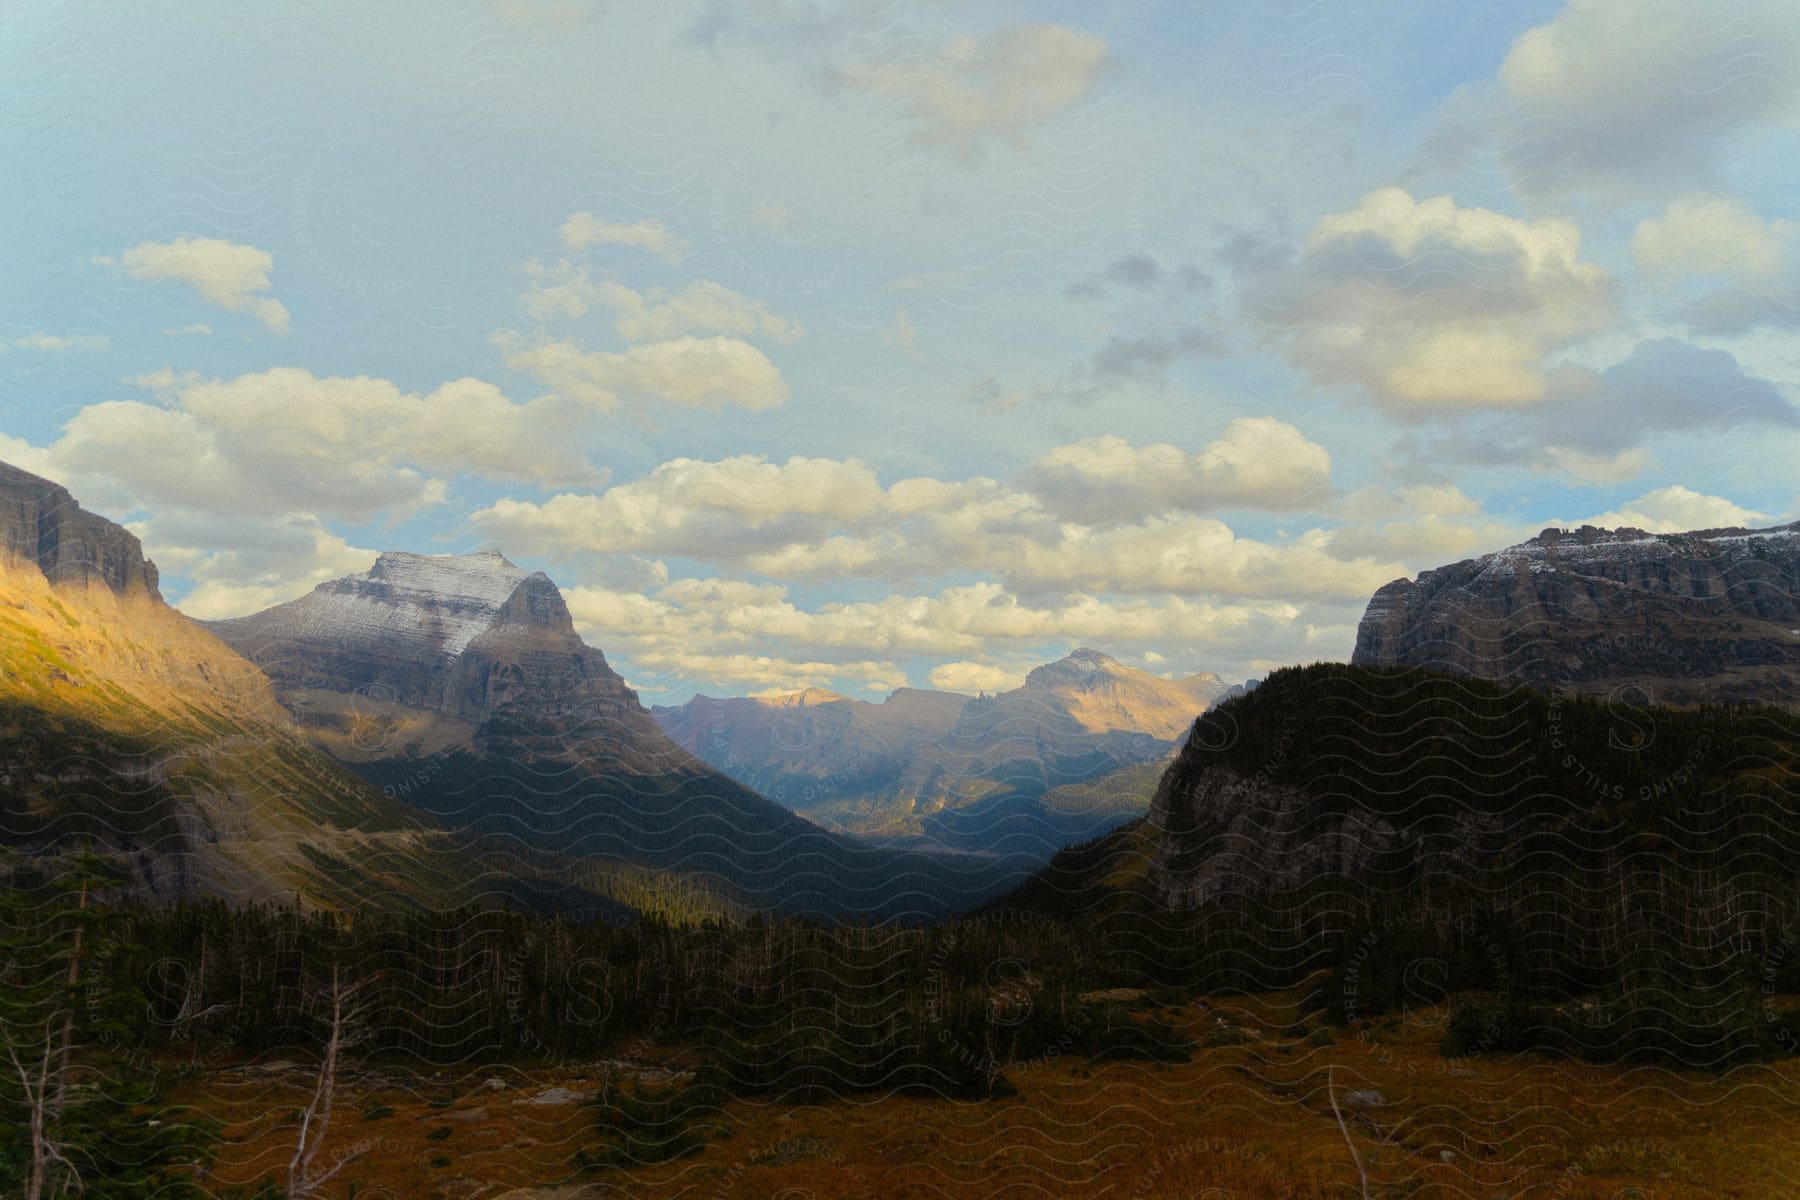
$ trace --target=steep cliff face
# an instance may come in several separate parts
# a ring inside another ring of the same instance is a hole
[[[1362,666],[1410,665],[1596,695],[1633,691],[1652,701],[1676,705],[1725,700],[1800,704],[1800,523],[1766,530],[1726,529],[1657,536],[1632,529],[1548,530],[1526,543],[1388,584],[1373,596],[1359,627],[1353,662]]]
[[[209,633],[163,603],[135,536],[84,510],[59,486],[0,464],[0,517],[8,539],[0,563],[0,841],[42,856],[87,843],[125,865],[137,892],[166,899],[199,892],[234,900],[303,898],[324,905],[462,903],[476,894],[478,874],[445,837],[302,741],[264,674]]]
[[[775,699],[695,700],[679,707],[654,709],[655,719],[672,737],[723,771],[835,827],[866,835],[933,840],[964,850],[1013,850],[1037,855],[1096,834],[1143,811],[1149,797],[1144,773],[1119,777],[1118,786],[1081,793],[1064,791],[1166,756],[1198,715],[1227,688],[1214,674],[1167,680],[1127,666],[1098,651],[1083,648],[1032,671],[1019,688],[977,699],[950,693],[902,688],[878,705],[813,690]]]
[[[1592,912],[1640,913],[1650,906],[1666,908],[1707,948],[1721,945],[1718,928],[1761,929],[1771,915],[1797,911],[1792,864],[1800,848],[1800,714],[1765,706],[1716,707],[1697,712],[1556,695],[1516,685],[1418,670],[1325,664],[1276,672],[1265,684],[1206,713],[1160,781],[1146,818],[1059,856],[1014,902],[1070,913],[1143,902],[1166,910],[1225,914],[1218,929],[1243,921],[1251,957],[1280,942],[1293,946],[1376,907],[1425,923],[1530,923],[1577,962],[1600,949]]]
[[[52,585],[100,583],[122,597],[141,594],[160,599],[157,569],[143,556],[139,539],[116,524],[82,509],[65,487],[0,462],[0,553],[14,564],[34,566]]]
[[[495,552],[446,557],[393,552],[383,553],[369,571],[321,584],[306,596],[247,617],[211,623],[212,630],[264,669],[285,692],[326,692],[360,696],[372,704],[416,709],[452,721],[477,726],[505,711],[528,710],[547,717],[604,705],[629,722],[639,711],[635,695],[609,667],[602,652],[580,641],[559,590],[543,573],[527,573]],[[647,721],[634,722],[653,737]]]

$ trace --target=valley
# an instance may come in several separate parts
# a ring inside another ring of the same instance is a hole
[[[333,1150],[371,1141],[344,1177],[364,1195],[570,1200],[616,1196],[719,1197],[922,1195],[1188,1198],[1211,1193],[1260,1200],[1355,1197],[1362,1192],[1345,1125],[1374,1195],[1614,1198],[1785,1197],[1800,1186],[1800,1068],[1793,1060],[1710,1079],[1656,1069],[1560,1063],[1527,1056],[1445,1060],[1436,1050],[1448,1016],[1441,1007],[1330,1030],[1310,1020],[1298,991],[1167,1001],[1133,998],[1201,1043],[1191,1063],[1164,1065],[1046,1057],[1011,1068],[1020,1096],[976,1102],[873,1096],[798,1107],[753,1099],[735,1100],[703,1120],[705,1148],[679,1161],[586,1181],[570,1172],[570,1158],[594,1137],[590,1097],[608,1071],[662,1081],[692,1065],[689,1057],[649,1044],[622,1060],[524,1062],[497,1068],[369,1068],[346,1083]],[[301,1063],[267,1056],[258,1061],[199,1065],[173,1100],[199,1104],[226,1123],[214,1176],[221,1185],[253,1184],[289,1144],[284,1112],[303,1103],[310,1080]]]

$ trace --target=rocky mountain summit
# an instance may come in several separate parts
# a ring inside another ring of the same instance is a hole
[[[443,833],[309,745],[280,706],[268,677],[218,639],[162,601],[155,570],[130,532],[80,507],[62,486],[0,463],[0,843],[23,849],[34,862],[77,847],[90,847],[120,864],[132,892],[165,900],[202,892],[235,901],[302,898],[317,905],[466,903],[479,889],[481,872]]]
[[[580,640],[556,584],[491,552],[440,556],[385,552],[368,571],[323,584],[295,601],[211,627],[273,678],[281,701],[326,749],[387,792],[425,810],[450,829],[476,834],[533,860],[548,853],[567,865],[566,877],[587,884],[602,863],[673,873],[676,885],[720,883],[748,906],[829,916],[887,916],[954,909],[999,886],[990,866],[962,871],[919,856],[866,847],[826,832],[704,762],[666,736],[599,650]],[[839,706],[796,704],[790,711],[816,714]]]
[[[495,551],[453,556],[385,552],[368,571],[321,584],[306,596],[247,617],[210,623],[213,630],[269,673],[297,713],[330,725],[331,714],[360,713],[369,719],[407,709],[432,717],[439,736],[421,745],[463,737],[502,713],[593,717],[603,712],[638,736],[662,743],[630,690],[607,663],[603,653],[579,640],[560,590],[543,572],[526,572]],[[354,744],[337,747],[353,757],[360,748]],[[427,722],[411,722],[423,733]]]
[[[1216,675],[1198,674],[1171,681],[1125,665],[1095,649],[1083,648],[1032,671],[1018,688],[983,697],[901,688],[879,704],[845,698],[816,689],[781,697],[730,699],[696,698],[683,706],[654,708],[655,721],[674,739],[723,772],[832,827],[870,836],[935,841],[966,850],[1012,849],[1043,854],[1143,812],[1153,779],[1142,770],[1117,776],[1116,787],[1088,787],[1115,772],[1166,758],[1199,714],[1228,689]]]
[[[159,599],[157,567],[143,556],[139,538],[116,524],[83,509],[63,486],[0,462],[0,553],[17,564],[31,564],[54,586],[100,582],[122,597],[141,593]]]
[[[1736,528],[1656,535],[1636,529],[1550,529],[1519,545],[1390,583],[1375,593],[1360,624],[1352,662],[1361,665],[1411,665],[1586,694],[1627,696],[1680,706],[1716,700],[1800,704],[1800,523],[1763,530]]]

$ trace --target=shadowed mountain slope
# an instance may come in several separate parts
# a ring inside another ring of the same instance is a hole
[[[260,670],[162,601],[156,570],[128,530],[82,509],[61,486],[0,463],[0,839],[33,859],[89,845],[126,866],[134,892],[163,899],[204,892],[238,901],[299,898],[333,907],[379,902],[439,906],[465,902],[476,893],[476,864],[429,822],[375,790],[301,738]]]
[[[1654,951],[1656,968],[1694,967],[1781,945],[1800,913],[1800,716],[1770,706],[1705,707],[1693,712],[1572,697],[1497,682],[1413,670],[1328,664],[1277,671],[1257,689],[1205,713],[1159,785],[1148,816],[1091,843],[1069,849],[1001,906],[1124,917],[1148,955],[1211,956],[1249,984],[1265,985],[1347,954],[1357,928],[1391,939],[1402,930],[1430,930],[1432,945],[1498,946],[1534,988],[1569,988],[1625,970],[1634,952]]]
[[[581,642],[555,584],[492,553],[432,557],[385,553],[369,571],[321,585],[301,599],[211,627],[274,678],[282,701],[324,745],[385,791],[429,812],[450,827],[486,834],[573,860],[634,864],[720,881],[749,907],[845,918],[938,915],[973,903],[996,887],[1005,865],[882,851],[824,831],[701,762],[665,737],[600,651]]]

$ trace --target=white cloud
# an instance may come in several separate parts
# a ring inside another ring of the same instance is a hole
[[[1651,533],[1668,533],[1715,528],[1753,526],[1771,520],[1768,514],[1745,508],[1725,498],[1701,494],[1679,484],[1653,490],[1613,510],[1573,522],[1561,522],[1564,526],[1591,525],[1607,528],[1629,527],[1642,529]]]
[[[981,37],[961,36],[927,54],[898,55],[885,61],[850,63],[838,73],[844,85],[898,101],[911,120],[913,144],[967,157],[988,140],[998,138],[1023,149],[1034,129],[1087,97],[1109,56],[1103,39],[1054,24],[1029,24],[999,28]]]
[[[615,281],[595,279],[586,269],[564,260],[549,265],[533,260],[520,267],[532,280],[521,298],[521,307],[531,317],[540,321],[581,318],[597,307],[609,307],[615,315],[614,330],[627,341],[637,342],[668,339],[682,334],[719,334],[765,338],[788,345],[798,340],[803,332],[798,324],[775,315],[764,304],[709,280],[696,280],[677,289],[655,287],[639,292]]]
[[[146,553],[165,569],[177,565],[192,583],[175,604],[188,615],[203,621],[245,615],[297,597],[321,583],[368,569],[378,552],[351,546],[307,514],[295,514],[269,521],[238,521],[227,515],[207,514],[172,518],[157,517],[131,526],[143,541]]]
[[[1704,194],[1675,201],[1661,215],[1643,220],[1631,240],[1632,255],[1642,271],[1654,282],[1677,296],[1676,315],[1701,333],[1737,334],[1761,325],[1800,325],[1800,265],[1792,251],[1797,228],[1796,222],[1763,219],[1734,198]]]
[[[1641,220],[1631,239],[1632,256],[1641,269],[1656,275],[1679,276],[1708,275],[1771,275],[1781,270],[1787,222],[1764,221],[1735,198],[1707,195],[1685,198],[1671,203],[1661,215]]]
[[[541,335],[529,341],[516,332],[502,332],[493,339],[509,365],[530,375],[562,395],[607,413],[615,411],[621,398],[655,401],[687,408],[715,409],[735,406],[755,411],[777,408],[787,401],[788,389],[778,370],[762,351],[740,339],[718,336],[702,338],[687,336],[633,346],[618,352],[590,350],[572,340],[560,340]]]
[[[82,408],[64,425],[59,439],[42,452],[64,481],[102,511],[185,510],[260,514],[323,513],[361,520],[441,502],[449,477],[464,474],[556,484],[603,481],[605,475],[584,462],[573,436],[580,414],[555,398],[515,405],[490,384],[474,379],[453,380],[426,394],[405,393],[387,379],[318,377],[297,368],[280,368],[227,380],[206,380],[160,372],[144,381],[166,393],[162,402],[110,401]]]
[[[1244,308],[1279,348],[1323,385],[1361,385],[1379,403],[1404,413],[1524,406],[1544,400],[1554,375],[1546,357],[1610,326],[1616,316],[1612,281],[1601,267],[1580,259],[1580,233],[1572,223],[1558,219],[1523,221],[1484,209],[1460,207],[1447,195],[1421,201],[1391,186],[1368,194],[1351,210],[1320,219],[1296,260],[1251,272],[1241,288]]]
[[[941,690],[973,694],[983,692],[996,693],[1016,688],[1022,684],[1026,671],[1006,668],[976,662],[958,661],[938,665],[929,672],[928,678],[931,686]]]
[[[1486,516],[1480,503],[1451,484],[1422,484],[1391,490],[1375,487],[1362,488],[1346,497],[1338,512],[1348,523],[1332,531],[1330,548],[1334,556],[1350,559],[1397,561],[1412,569],[1431,567],[1509,545],[1537,531]]]
[[[774,654],[786,661],[885,663],[908,655],[950,660],[987,653],[994,644],[1021,646],[1083,642],[1121,646],[1163,644],[1178,640],[1240,641],[1293,621],[1300,610],[1287,603],[1210,604],[1179,597],[1105,599],[1076,593],[1041,603],[1028,603],[995,582],[946,588],[933,595],[890,594],[878,600],[823,604],[809,611],[795,603],[784,586],[717,579],[679,579],[650,594],[577,585],[566,592],[578,629],[602,645],[627,647],[630,659],[674,670],[691,655]]]
[[[1566,446],[1552,445],[1544,448],[1544,459],[1538,469],[1559,472],[1586,483],[1617,483],[1638,476],[1651,465],[1649,453],[1641,448],[1630,448],[1611,454],[1590,454]]]
[[[784,232],[792,228],[795,222],[795,217],[792,211],[782,205],[770,202],[762,202],[755,205],[750,218],[758,225],[771,232]]]
[[[1058,447],[1037,460],[1022,481],[1053,513],[1090,522],[1118,521],[1165,510],[1203,511],[1223,507],[1294,509],[1323,501],[1330,479],[1330,456],[1324,448],[1307,440],[1296,427],[1270,417],[1247,417],[1233,420],[1220,437],[1192,455],[1166,442],[1135,447],[1121,437],[1106,435]]]
[[[273,288],[268,275],[275,265],[271,254],[258,248],[221,239],[182,236],[166,243],[144,242],[125,250],[115,264],[133,277],[151,281],[174,280],[191,286],[206,300],[228,311],[251,313],[272,331],[285,332],[289,329],[289,313],[283,303],[267,294]]]
[[[1744,130],[1793,119],[1800,76],[1800,9],[1788,0],[1741,0],[1724,9],[1687,0],[1573,0],[1553,19],[1518,36],[1499,70],[1499,82],[1514,108],[1505,113],[1502,158],[1516,186],[1527,195],[1547,197],[1582,191],[1620,200],[1637,200],[1648,194],[1684,191],[1715,176],[1720,153]]]
[[[779,466],[750,455],[717,461],[678,459],[662,464],[646,475],[597,495],[561,494],[541,503],[504,499],[471,518],[489,539],[520,552],[553,556],[638,553],[731,562],[763,554],[765,568],[777,565],[768,556],[800,547],[819,555],[821,547],[829,549],[831,528],[861,528],[888,508],[888,499],[872,470],[860,461],[794,457]],[[842,557],[826,565],[832,570],[846,566]]]
[[[659,220],[647,219],[627,223],[596,216],[588,212],[575,212],[560,227],[559,233],[565,248],[574,253],[598,246],[617,245],[644,250],[671,263],[679,263],[690,253],[688,243],[671,232]]]
[[[729,334],[744,337],[764,337],[787,345],[803,336],[799,325],[772,314],[762,303],[743,296],[713,281],[700,280],[673,291],[657,287],[641,293],[617,284],[603,284],[598,297],[616,312],[615,329],[621,337],[634,342],[664,339],[683,334]]]
[[[715,462],[676,460],[598,495],[563,494],[541,503],[507,498],[471,517],[487,538],[521,552],[557,558],[585,558],[619,553],[686,558],[755,571],[773,578],[932,577],[974,565],[1012,587],[1038,595],[1076,591],[1141,595],[1165,592],[1259,598],[1362,595],[1395,576],[1396,564],[1343,553],[1332,546],[1332,533],[1315,529],[1281,544],[1241,538],[1219,520],[1182,514],[1159,514],[1134,524],[1103,528],[1072,523],[1045,509],[1035,496],[980,477],[957,482],[908,477],[885,487],[866,463],[797,457],[779,465],[746,456]]]
[[[97,351],[106,349],[111,341],[107,335],[53,335],[41,331],[13,340],[12,345],[18,348],[47,352],[86,351]]]

